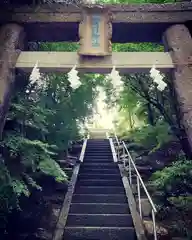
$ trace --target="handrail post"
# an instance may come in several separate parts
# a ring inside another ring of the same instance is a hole
[[[117,149],[116,154],[118,162],[120,159],[120,144],[118,139],[116,133],[114,133],[115,140],[117,145]]]
[[[152,210],[152,214],[153,228],[154,236],[154,240],[157,240],[157,235],[156,228],[156,224],[155,213],[153,209]]]
[[[138,195],[139,207],[139,211],[141,219],[142,219],[142,212],[141,199],[140,186],[139,178],[137,175],[137,189]]]
[[[123,161],[124,167],[125,169],[126,165],[125,160],[126,162],[125,153],[125,148],[123,146]]]
[[[81,163],[82,162],[83,162],[85,151],[86,150],[87,142],[88,139],[86,138],[83,143],[82,149],[80,155],[79,159]]]
[[[118,144],[116,148],[117,149],[116,156],[117,154],[117,159],[119,162],[119,149]]]
[[[129,169],[129,181],[132,188],[132,171],[131,166],[132,168],[131,163],[130,157],[128,157]]]
[[[109,134],[106,130],[106,139],[109,139]]]

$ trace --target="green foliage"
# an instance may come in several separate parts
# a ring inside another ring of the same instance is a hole
[[[1,176],[0,180],[1,184],[0,191],[0,206],[1,204],[0,212],[2,216],[6,216],[8,212],[15,208],[19,208],[19,200],[21,195],[30,196],[31,188],[42,189],[36,182],[37,175],[44,174],[49,175],[55,177],[56,181],[66,181],[67,177],[63,171],[57,163],[51,157],[55,148],[49,145],[38,140],[30,140],[20,135],[13,132],[11,132],[5,136],[3,142],[1,142],[2,153],[4,160],[5,166],[2,161],[1,172]],[[5,222],[4,217],[1,221]]]
[[[1,158],[0,167],[0,183],[1,181],[0,190],[0,211],[10,209],[12,205],[13,205],[17,204],[13,201],[12,196],[13,198],[14,189],[13,187],[14,185],[11,178],[10,174],[6,166],[3,163]]]
[[[184,142],[185,137],[185,133],[180,117],[177,101],[173,87],[172,83],[169,78],[165,75],[163,80],[167,82],[167,86],[163,92],[158,91],[156,85],[148,74],[138,73],[140,74],[133,74],[127,75],[123,77],[124,85],[124,89],[121,94],[119,99],[116,99],[114,104],[116,103],[119,108],[121,112],[121,118],[117,119],[116,124],[116,132],[121,136],[129,138],[130,134],[133,133],[131,136],[135,133],[134,139],[141,144],[154,151],[158,148],[164,143],[176,138],[178,140],[179,140],[185,152],[186,156],[190,156],[187,150],[187,144],[188,143]],[[111,95],[109,93],[109,100]]]
[[[15,208],[20,208],[19,202],[22,195],[29,197],[33,188],[42,190],[42,186],[38,184],[40,177],[47,175],[52,177],[59,182],[63,182],[68,180],[67,176],[64,171],[57,162],[60,153],[67,151],[69,141],[81,138],[79,131],[82,123],[92,114],[93,102],[97,94],[95,88],[97,84],[94,75],[80,75],[82,84],[79,89],[74,91],[69,85],[66,74],[55,74],[44,75],[42,81],[43,84],[26,82],[26,76],[20,76],[21,80],[21,84],[12,99],[10,110],[7,116],[7,120],[3,134],[3,140],[0,144],[1,157],[0,162],[1,166],[0,171],[0,217],[0,225],[6,224],[6,215]],[[51,50],[58,51],[77,51],[77,44],[59,43],[44,43],[39,46],[43,52]]]
[[[160,52],[164,51],[164,49],[162,45],[151,43],[132,43],[120,44],[114,43],[116,44],[112,44],[112,47],[113,51],[118,52]]]
[[[57,146],[52,146],[48,144],[38,140],[30,140],[19,135],[13,133],[8,135],[3,139],[5,140],[1,143],[1,147],[6,151],[6,158],[9,159],[9,165],[11,165],[10,169],[12,170],[12,175],[14,174],[19,175],[19,169],[21,169],[22,173],[27,171],[33,173],[40,170],[43,173],[53,176],[61,181],[67,180],[67,177],[56,162],[50,156],[57,154],[53,152]],[[11,168],[14,162],[17,162],[17,167],[16,172]],[[34,181],[28,179],[28,183],[30,183],[34,186],[36,186]]]
[[[153,151],[160,147],[165,143],[169,142],[172,138],[172,136],[169,131],[169,125],[164,122],[160,121],[154,126],[148,125],[136,128],[129,132],[128,138],[132,139],[136,144],[143,146],[147,149],[153,149],[150,151]]]
[[[58,163],[52,159],[51,160],[50,158],[48,162],[47,159],[43,159],[45,160],[40,161],[38,165],[38,169],[42,171],[44,173],[48,175],[54,176],[56,180],[56,181],[61,182],[63,182],[67,177],[65,173],[61,169]]]
[[[192,162],[191,160],[187,160],[183,158],[182,160],[178,160],[175,162],[171,164],[173,165],[164,168],[163,170],[155,172],[152,176],[151,180],[155,188],[162,191],[168,196],[178,196],[182,194],[191,193],[192,191],[192,171],[191,173],[192,166]]]
[[[77,43],[70,43],[72,42],[68,43],[69,42],[56,43],[52,42],[54,43],[41,43],[40,46],[40,50],[43,51],[58,51],[73,52],[78,50],[79,46]]]
[[[192,196],[180,196],[178,197],[171,197],[170,196],[169,201],[173,204],[178,208],[181,209],[185,209],[187,211],[192,211]]]
[[[20,196],[23,194],[28,197],[30,194],[29,189],[28,189],[26,184],[24,183],[25,182],[17,179],[15,179],[13,177],[11,185],[15,194],[19,197]]]
[[[154,188],[154,191],[161,193],[161,198],[158,198],[158,200],[161,204],[160,210],[158,214],[158,218],[168,222],[168,225],[173,235],[178,236],[184,236],[188,238],[186,239],[191,239],[192,233],[191,229],[192,219],[191,220],[192,212],[192,199],[191,195],[192,191],[192,171],[191,173],[192,165],[192,160],[187,160],[184,156],[180,156],[177,161],[172,163],[172,165],[166,167],[162,170],[154,173],[151,178],[151,182]]]

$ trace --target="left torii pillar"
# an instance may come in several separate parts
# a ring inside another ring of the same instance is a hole
[[[22,26],[15,24],[6,24],[8,25],[3,25],[0,29],[0,139],[1,139],[7,113],[8,112],[11,95],[14,86],[15,74],[15,67],[17,59],[24,47],[24,31]]]

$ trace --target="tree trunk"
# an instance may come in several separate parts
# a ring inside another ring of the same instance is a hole
[[[13,88],[14,84],[15,76],[15,65],[18,57],[20,53],[24,46],[23,42],[24,36],[23,28],[20,26],[16,24],[8,24],[3,26],[0,30],[0,139],[2,139],[2,134],[5,122],[7,112],[9,108],[9,104],[11,97],[11,92]]]
[[[133,120],[132,114],[130,110],[128,108],[128,119],[129,123],[129,127],[132,131],[134,125]]]
[[[155,124],[153,112],[153,110],[151,105],[148,101],[147,105],[148,119],[150,125],[154,126]]]

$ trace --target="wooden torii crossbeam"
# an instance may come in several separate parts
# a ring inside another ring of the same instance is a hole
[[[103,74],[110,73],[113,66],[115,65],[116,69],[121,73],[144,72],[149,71],[154,64],[159,69],[162,71],[166,71],[175,67],[173,63],[169,53],[159,52],[113,52],[112,56],[98,57],[95,58],[90,56],[90,57],[81,58],[76,52],[21,52],[16,64],[16,68],[22,69],[27,72],[31,71],[37,61],[41,72],[69,72],[76,63],[79,72],[94,73],[99,73]]]

